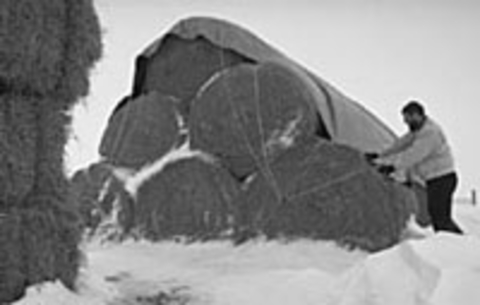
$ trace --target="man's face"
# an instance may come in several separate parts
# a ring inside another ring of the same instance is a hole
[[[424,123],[425,117],[420,114],[416,113],[402,113],[404,122],[406,123],[411,131],[416,131],[420,129]]]

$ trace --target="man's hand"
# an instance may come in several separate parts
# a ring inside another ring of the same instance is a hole
[[[381,174],[388,175],[392,174],[396,170],[394,166],[389,164],[387,165],[379,165],[377,169]]]
[[[364,156],[367,161],[367,162],[372,163],[377,159],[379,158],[379,154],[375,152],[368,152],[364,154]]]

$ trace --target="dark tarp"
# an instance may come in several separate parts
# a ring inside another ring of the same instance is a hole
[[[224,52],[236,54],[245,61],[239,62],[259,63],[276,62],[291,69],[308,88],[308,92],[315,97],[316,105],[316,110],[320,115],[332,141],[350,146],[363,151],[379,150],[392,143],[397,136],[382,122],[359,103],[347,97],[325,81],[273,47],[248,30],[239,25],[220,19],[205,17],[192,17],[179,21],[161,37],[148,46],[139,56],[137,61],[135,81],[135,88],[144,88],[145,79],[144,75],[149,67],[152,58],[160,56],[168,42],[167,36],[193,44],[197,40],[201,40],[211,46],[210,50],[217,56],[204,54],[206,58],[217,57]],[[179,65],[178,76],[170,78],[166,82],[177,82],[177,86],[182,86],[189,74],[196,75],[197,71],[194,65],[187,66],[179,62],[174,61],[175,56],[171,56],[169,66],[176,71]],[[177,49],[177,53],[186,53]],[[188,56],[196,56],[196,52]],[[135,89],[134,96],[139,90]],[[204,81],[210,78],[205,76]],[[181,60],[187,60],[183,56]]]
[[[212,75],[221,70],[226,69],[237,64],[252,61],[236,52],[232,50],[221,48],[216,46],[206,39],[200,36],[193,39],[184,39],[176,35],[168,34],[162,39],[162,47],[151,56],[139,56],[136,61],[136,65],[133,91],[132,95],[135,97],[151,91],[157,91],[177,97],[181,100],[181,108],[182,114],[188,113],[189,106],[191,101],[201,87]]]

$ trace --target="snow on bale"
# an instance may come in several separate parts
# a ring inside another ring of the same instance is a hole
[[[102,219],[102,217],[110,204],[110,195],[105,192],[105,186],[112,175],[107,165],[101,162],[92,164],[86,168],[77,171],[72,177],[70,181],[70,186],[71,198],[76,204],[82,218],[83,226],[87,229],[93,230],[98,226]],[[108,201],[109,203],[103,204],[104,201]]]
[[[106,131],[104,133],[100,147],[100,154],[106,158],[112,165],[139,168],[144,165],[150,163],[159,158],[177,145],[180,140],[180,125],[182,121],[176,109],[177,105],[177,100],[173,97],[164,95],[155,91],[142,95],[135,99],[128,99],[119,104],[119,105],[110,118]]]
[[[194,39],[185,39],[173,34],[166,34],[159,43],[161,44],[157,50],[156,47],[146,51],[144,55],[139,56],[136,62],[136,73],[134,82],[133,97],[152,91],[158,91],[168,95],[174,96],[180,99],[182,103],[180,108],[183,114],[187,114],[191,101],[203,84],[215,73],[221,70],[240,63],[247,62],[253,62],[246,57],[232,50],[221,48],[213,44],[208,40],[200,36]]]
[[[295,144],[305,138],[314,135],[319,125],[319,118],[314,107],[315,103],[307,88],[295,74],[286,67],[276,63],[266,63],[259,65],[246,64],[231,68],[216,75],[202,90],[193,104],[190,116],[190,124],[191,144],[192,148],[202,150],[219,157],[235,177],[242,179],[262,168],[264,163],[273,158],[284,149]]]
[[[238,182],[223,168],[212,160],[204,157],[192,157],[175,161],[166,165],[164,169],[140,186],[135,203],[134,216],[135,229],[142,235],[152,240],[169,239],[175,237],[184,237],[188,240],[201,240],[221,237],[230,232],[233,227],[235,209],[233,203],[240,190]]]
[[[81,215],[86,238],[95,238],[103,240],[120,240],[127,236],[133,225],[132,220],[133,198],[125,189],[124,182],[119,179],[115,174],[112,166],[105,162],[98,162],[91,165],[87,168],[77,171],[71,179],[71,194],[74,200],[77,204]]]
[[[346,245],[374,251],[386,248],[398,242],[407,221],[414,211],[415,205],[414,197],[404,188],[380,175],[365,162],[362,155],[355,150],[320,139],[313,139],[300,145],[293,146],[284,153],[269,163],[266,171],[260,171],[249,181],[245,191],[240,196],[237,204],[241,214],[239,218],[238,238],[247,239],[257,235],[264,235],[270,238],[299,238],[304,237],[333,240]]]
[[[89,87],[89,73],[95,62],[100,58],[102,49],[100,27],[92,0],[0,0],[0,179],[0,192],[1,238],[6,240],[0,248],[0,257],[16,257],[22,266],[19,270],[16,263],[0,265],[0,303],[8,303],[21,295],[28,285],[59,279],[68,287],[73,288],[81,256],[78,246],[81,232],[75,207],[69,200],[68,183],[64,170],[64,150],[69,136],[70,110],[79,99],[87,95]]]

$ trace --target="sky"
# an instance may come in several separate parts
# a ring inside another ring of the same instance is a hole
[[[116,104],[132,90],[135,57],[146,47],[181,19],[193,16],[211,16],[226,19],[248,29],[331,84],[349,97],[362,104],[381,119],[399,135],[407,131],[400,117],[400,109],[408,99],[417,99],[423,102],[429,115],[442,126],[452,147],[456,160],[460,181],[457,197],[470,196],[470,190],[480,188],[480,146],[477,135],[480,117],[480,70],[478,65],[480,50],[480,1],[470,0],[280,0],[96,0],[95,3],[103,30],[104,56],[92,72],[90,95],[73,110],[73,136],[67,148],[67,168],[70,173],[98,160],[98,146],[110,115]]]

